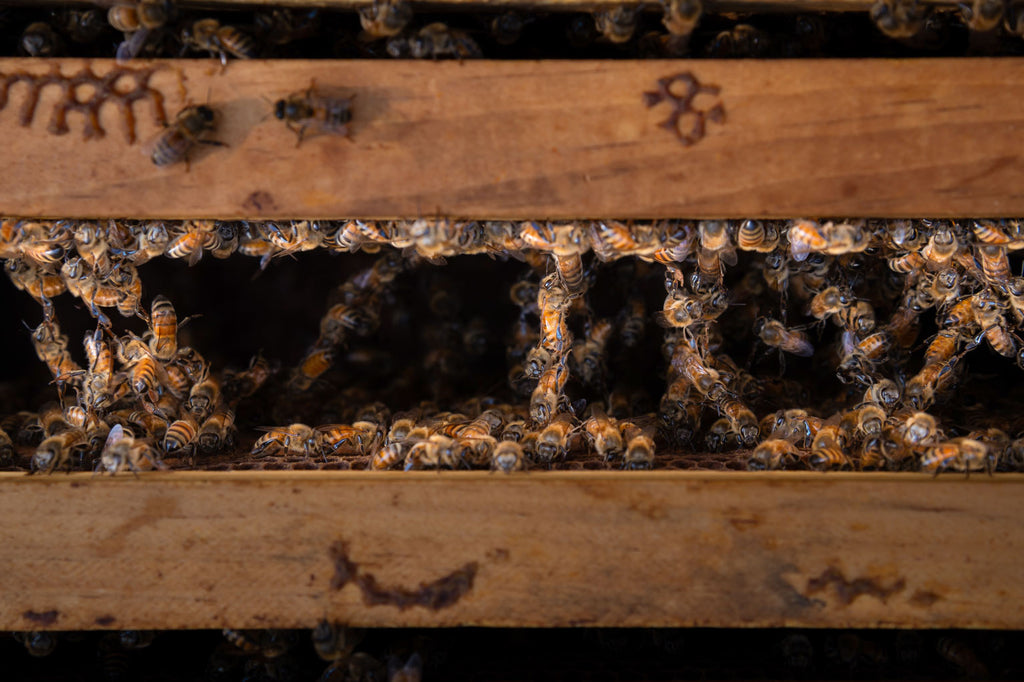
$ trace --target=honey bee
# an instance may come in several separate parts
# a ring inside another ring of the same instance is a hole
[[[117,3],[108,9],[107,20],[113,28],[125,34],[125,39],[118,47],[116,53],[117,61],[122,62],[135,58],[141,53],[146,41],[152,33],[161,29],[176,15],[175,5],[170,0],[113,0]]]
[[[828,247],[828,241],[822,233],[821,226],[814,221],[803,219],[795,220],[788,230],[787,235],[790,246],[790,252],[793,260],[800,262],[806,260],[809,254],[815,252],[822,252]]]
[[[780,321],[768,319],[761,319],[755,327],[756,333],[767,346],[777,348],[782,351],[802,357],[811,357],[814,353],[814,348],[806,334],[800,331],[785,328]]]
[[[669,328],[687,329],[703,321],[705,317],[702,298],[677,292],[668,294],[665,300],[663,309],[655,314],[656,322],[661,326]]]
[[[712,401],[718,401],[726,395],[726,389],[717,370],[707,365],[699,355],[682,344],[680,344],[672,355],[670,365],[670,371],[672,375],[682,377],[688,382],[703,396]]]
[[[151,160],[157,167],[165,167],[183,161],[189,163],[189,151],[197,144],[217,146],[228,146],[220,141],[203,139],[203,136],[216,130],[216,112],[207,105],[190,105],[181,110],[172,122],[156,141],[151,154]]]
[[[569,439],[574,430],[572,415],[565,413],[561,413],[554,416],[541,432],[538,437],[535,449],[537,459],[544,463],[551,464],[557,459],[564,458],[569,449]]]
[[[57,633],[44,631],[12,632],[14,639],[22,644],[30,656],[37,657],[44,657],[52,654],[56,648],[58,641],[58,637]]]
[[[276,101],[274,108],[274,114],[277,119],[285,121],[288,128],[298,136],[296,147],[300,146],[306,131],[312,127],[323,132],[348,137],[348,124],[352,119],[351,105],[352,99],[318,94],[315,90],[315,84],[312,80],[307,90],[293,93],[287,97]]]
[[[411,5],[403,0],[374,0],[372,4],[359,10],[359,18],[363,29],[370,38],[374,39],[394,37],[401,33],[412,18],[412,10]]]
[[[785,307],[785,298],[788,292],[789,273],[788,258],[782,250],[776,250],[769,254],[765,259],[762,274],[765,281],[772,289],[780,293],[783,298],[783,307]]]
[[[164,362],[171,360],[177,352],[177,332],[178,326],[177,315],[172,303],[165,296],[159,295],[152,302],[150,314],[150,331],[149,348],[153,356],[157,359]]]
[[[799,452],[790,441],[779,438],[770,438],[763,441],[755,447],[748,461],[748,470],[771,470],[782,469],[796,464],[799,459]]]
[[[65,52],[64,42],[51,25],[45,22],[33,22],[26,27],[21,36],[19,48],[23,54],[29,57],[61,57]]]
[[[491,469],[502,471],[507,474],[513,471],[520,471],[525,469],[526,465],[526,458],[522,447],[518,441],[506,439],[499,442],[494,448],[492,452]]]
[[[1006,282],[1011,278],[1010,267],[1006,247],[1002,245],[982,244],[976,247],[984,276],[990,283],[1004,288]]]
[[[886,421],[886,412],[878,404],[872,403],[868,403],[862,405],[855,410],[857,430],[861,433],[868,437],[880,436]]]
[[[911,447],[919,447],[928,446],[940,436],[936,420],[933,416],[925,412],[915,412],[907,417],[900,428],[900,433],[904,442]]]
[[[542,374],[531,396],[530,409],[530,418],[538,424],[546,424],[553,418],[559,407],[566,400],[563,393],[569,372],[563,358],[559,357]]]
[[[323,661],[335,661],[348,658],[363,639],[365,632],[360,629],[351,628],[321,620],[311,632],[312,639],[316,653]]]
[[[465,32],[451,28],[439,21],[425,26],[418,31],[406,37],[396,36],[388,40],[386,49],[389,55],[399,58],[408,56],[417,59],[431,58],[436,59],[448,57],[458,59],[477,58],[482,56],[482,52],[476,42]]]
[[[81,384],[83,369],[73,360],[67,349],[67,337],[61,334],[55,320],[50,322],[45,321],[32,331],[32,340],[36,353],[40,360],[46,364],[59,387],[63,388],[64,383],[75,385]]]
[[[605,39],[614,44],[619,44],[627,42],[632,38],[637,26],[638,14],[638,8],[625,5],[620,5],[607,10],[593,12],[594,23],[597,29]]]
[[[814,467],[820,469],[840,469],[850,467],[852,463],[849,458],[844,452],[847,440],[846,436],[839,426],[834,424],[822,426],[814,437],[811,446],[811,454],[808,461]]]
[[[995,29],[1003,19],[1006,3],[1002,0],[973,0],[969,4],[965,2],[959,5],[959,11],[964,23],[972,30],[983,32]]]
[[[52,320],[54,315],[51,299],[64,292],[67,288],[63,277],[48,269],[36,267],[20,259],[15,258],[7,261],[6,268],[8,275],[15,287],[29,294],[43,307],[45,320]]]
[[[194,453],[198,431],[198,424],[194,418],[188,415],[169,424],[164,435],[162,446],[165,453],[170,453],[187,450]]]
[[[732,430],[737,434],[741,443],[746,447],[753,447],[757,442],[760,432],[757,419],[750,409],[734,396],[728,396],[723,399],[717,405],[719,413],[728,419]]]
[[[767,253],[771,253],[778,247],[780,240],[780,234],[774,223],[770,221],[744,220],[739,226],[737,233],[737,245],[740,250]]]
[[[163,468],[152,446],[147,440],[134,438],[133,434],[116,423],[111,429],[102,450],[100,460],[97,465],[98,469],[114,475],[120,471],[129,470],[136,474],[144,467]]]
[[[15,457],[15,451],[13,442],[11,438],[4,429],[0,428],[0,467],[9,467],[14,463]]]
[[[649,430],[643,428],[632,422],[623,422],[620,426],[622,440],[626,443],[623,459],[623,468],[632,469],[652,469],[655,463],[655,444]]]
[[[299,368],[294,371],[288,383],[290,389],[297,391],[304,391],[309,389],[317,379],[333,365],[335,354],[332,349],[313,349],[305,358]]]
[[[69,429],[48,437],[40,443],[31,459],[31,472],[43,472],[49,474],[59,467],[65,466],[70,473],[72,465],[72,455],[75,450],[81,450],[88,442],[84,431],[80,429]]]
[[[591,417],[584,422],[582,427],[595,450],[605,461],[609,461],[624,451],[624,445],[618,422],[614,419],[607,416],[603,409],[594,404]]]
[[[920,465],[921,471],[937,474],[946,470],[962,471],[968,474],[972,471],[988,470],[990,466],[987,446],[983,443],[974,439],[959,437],[951,440],[927,447],[920,459]]]
[[[221,25],[219,21],[211,18],[196,21],[189,27],[182,31],[181,37],[183,45],[192,50],[208,52],[212,55],[218,55],[223,66],[226,66],[228,55],[243,59],[251,59],[257,56],[256,43],[252,38],[233,26]]]
[[[295,423],[285,427],[265,429],[266,433],[257,440],[252,449],[252,457],[263,457],[269,455],[300,455],[307,458],[321,452],[322,438],[320,432],[304,424]]]
[[[320,434],[321,441],[325,456],[329,452],[333,454],[365,455],[379,447],[384,438],[384,435],[377,424],[369,421],[357,421],[350,425],[340,424],[320,426],[316,429]]]
[[[864,225],[860,223],[844,223],[834,224],[830,222],[821,226],[820,232],[826,242],[824,253],[835,256],[859,253],[864,251],[870,246],[871,238],[871,233],[866,230]]]
[[[1001,311],[1009,306],[1003,301],[997,298],[991,291],[986,289],[974,295],[971,301],[971,306],[974,318],[981,327],[981,334],[994,350],[1005,357],[1011,358],[1016,355],[1016,345],[1013,337],[1007,330],[1005,319]]]
[[[975,220],[972,225],[972,229],[976,239],[983,244],[992,245],[1007,245],[1013,240],[1006,225],[1001,225],[994,221],[988,220]]]
[[[941,637],[937,642],[936,647],[937,651],[942,658],[959,668],[967,679],[989,679],[989,671],[987,667],[978,657],[972,648],[962,640],[951,637]]]
[[[870,10],[869,15],[879,29],[889,37],[898,39],[911,38],[920,31],[929,13],[929,7],[925,5],[920,5],[914,0],[876,0]]]
[[[217,409],[201,424],[196,438],[199,450],[205,454],[211,454],[222,449],[228,448],[234,443],[234,414],[231,410],[223,409]]]
[[[671,34],[678,36],[687,36],[691,34],[699,21],[703,10],[702,0],[660,0],[664,11],[662,23]]]

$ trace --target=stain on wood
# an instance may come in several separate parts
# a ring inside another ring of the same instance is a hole
[[[372,574],[358,575],[357,582],[362,591],[364,603],[371,606],[384,605],[396,606],[400,610],[405,610],[417,605],[435,611],[453,606],[466,594],[471,591],[479,566],[476,562],[470,562],[449,574],[430,583],[421,583],[416,589],[409,589],[398,586],[383,587]]]
[[[808,581],[807,586],[808,595],[825,591],[831,586],[839,603],[843,605],[849,605],[859,597],[867,595],[879,599],[882,603],[886,603],[889,597],[904,590],[907,582],[902,578],[898,578],[888,585],[883,584],[882,579],[875,577],[859,577],[851,580],[846,578],[842,571],[834,567],[829,567],[819,576]]]
[[[37,626],[45,627],[54,625],[57,621],[60,614],[56,609],[40,612],[29,610],[25,611],[21,616],[26,620]]]

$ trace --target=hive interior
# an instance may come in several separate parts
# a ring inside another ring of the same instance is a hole
[[[6,271],[25,293],[4,296],[8,318],[25,324],[10,335],[2,427],[15,445],[4,466],[22,470],[173,468],[235,469],[612,468],[742,469],[784,468],[989,471],[1021,468],[1018,381],[1024,279],[1017,277],[1024,231],[1019,221],[581,221],[564,224],[424,220],[404,222],[35,221],[10,219],[3,223]],[[151,306],[159,294],[173,306],[181,329],[154,338]],[[89,362],[83,340],[110,354]]]

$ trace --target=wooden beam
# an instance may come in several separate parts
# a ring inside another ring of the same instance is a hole
[[[482,62],[334,61],[229,62],[185,61],[156,63],[148,85],[161,94],[170,118],[187,102],[209,102],[224,118],[216,137],[228,147],[202,147],[189,166],[155,167],[138,143],[129,147],[121,112],[111,101],[99,109],[105,137],[86,140],[84,116],[70,111],[66,134],[52,135],[59,87],[44,85],[28,127],[28,84],[15,81],[0,116],[0,130],[8,158],[18,160],[18,171],[0,175],[0,213],[60,217],[251,218],[413,217],[441,214],[472,218],[904,216],[1008,216],[1024,214],[1024,163],[1017,151],[1024,143],[1024,61],[1017,59],[910,60]],[[271,101],[307,87],[313,79],[319,88],[355,97],[350,140],[333,134],[311,137],[296,148],[296,136],[271,115]],[[674,110],[667,101],[645,106],[645,93],[655,90],[660,78],[689,73],[701,84],[715,87],[693,102],[703,113],[704,134],[691,134],[698,119],[689,113],[678,122],[692,144],[661,125]],[[80,71],[83,61],[0,60],[1,74],[34,73],[37,85],[52,68],[67,76]],[[160,131],[148,100],[133,104],[140,141]],[[107,74],[114,63],[99,60],[90,66],[97,75]],[[133,75],[119,82],[125,91],[135,83]]]
[[[1024,586],[1017,577],[1024,552],[1024,476],[971,477],[882,474],[543,473],[511,476],[470,473],[377,474],[348,472],[147,474],[109,479],[80,474],[30,477],[0,473],[0,518],[4,519],[0,571],[0,630],[66,629],[310,627],[324,617],[362,626],[807,626],[811,627],[1024,628]]]

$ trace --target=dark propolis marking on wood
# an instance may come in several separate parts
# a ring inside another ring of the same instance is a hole
[[[55,624],[60,614],[58,610],[51,610],[42,612],[38,612],[31,610],[26,610],[22,615],[24,619],[41,626],[49,626]]]
[[[862,595],[874,596],[884,603],[892,595],[902,591],[906,585],[905,580],[901,577],[888,587],[883,586],[877,578],[860,577],[849,581],[840,570],[834,567],[829,567],[819,576],[808,581],[807,592],[813,594],[827,589],[829,585],[833,585],[837,596],[841,604],[848,605]]]
[[[427,583],[422,583],[414,590],[398,587],[382,587],[373,575],[365,574],[357,577],[357,583],[362,590],[364,603],[371,606],[380,605],[392,605],[404,610],[416,606],[421,606],[431,610],[439,610],[453,606],[467,593],[472,589],[474,580],[479,567],[477,562],[469,562],[464,566],[437,580]]]
[[[329,552],[332,560],[335,566],[335,572],[330,581],[330,588],[333,590],[339,590],[356,577],[358,566],[348,557],[348,543],[342,541],[338,541],[331,545]]]
[[[329,552],[335,567],[335,573],[330,582],[331,589],[338,590],[354,580],[362,592],[364,603],[369,606],[384,605],[393,605],[403,611],[415,606],[420,606],[435,611],[453,606],[467,593],[472,589],[479,566],[478,562],[470,562],[458,569],[434,581],[421,583],[416,589],[410,589],[399,586],[382,586],[373,574],[360,572],[359,565],[348,556],[348,542],[338,541],[331,545]]]
[[[104,627],[109,626],[116,622],[116,618],[111,615],[104,615],[104,616],[95,617],[94,621],[97,625],[104,626]]]

